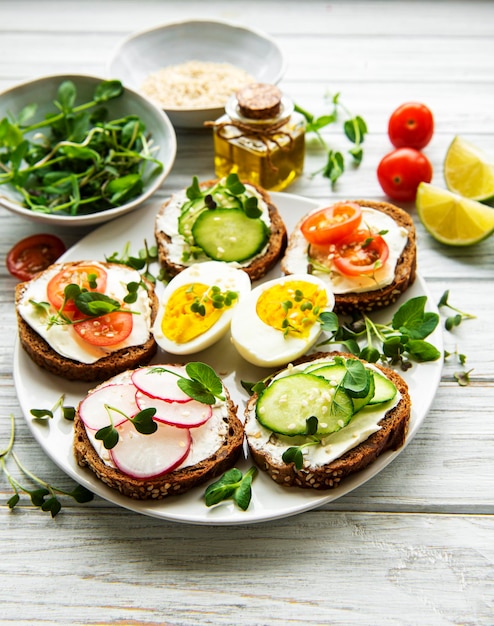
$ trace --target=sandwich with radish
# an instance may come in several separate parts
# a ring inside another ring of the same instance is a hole
[[[243,429],[228,391],[212,368],[203,363],[192,362],[185,365],[152,365],[124,372],[107,380],[90,391],[77,407],[74,425],[74,453],[79,466],[88,468],[108,486],[131,498],[140,500],[159,499],[183,493],[205,482],[232,467],[241,453],[244,436]]]

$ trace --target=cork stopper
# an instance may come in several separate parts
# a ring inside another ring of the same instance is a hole
[[[246,118],[260,120],[276,118],[281,109],[282,93],[276,86],[262,83],[255,83],[247,86],[238,91],[236,95],[239,111],[242,116]]]

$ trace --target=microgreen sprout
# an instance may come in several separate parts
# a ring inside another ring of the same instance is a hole
[[[358,166],[361,162],[363,157],[363,151],[362,144],[368,131],[365,121],[359,116],[353,116],[349,110],[340,102],[340,93],[334,95],[326,94],[325,101],[332,106],[332,111],[328,114],[317,117],[295,104],[295,109],[305,117],[306,123],[306,134],[314,133],[320,143],[326,151],[327,158],[326,163],[323,167],[312,174],[314,176],[320,173],[331,181],[332,187],[345,171],[345,159],[341,152],[330,148],[321,134],[322,129],[337,122],[340,111],[346,116],[343,126],[344,134],[353,145],[348,151],[352,158],[353,163]]]
[[[108,414],[110,421],[109,425],[101,428],[95,433],[95,438],[102,441],[105,448],[110,449],[114,448],[117,444],[119,440],[119,434],[114,425],[112,411],[121,415],[127,419],[135,427],[136,431],[142,434],[149,435],[155,433],[158,427],[153,418],[156,412],[155,407],[150,407],[142,410],[131,417],[127,415],[115,407],[105,404],[104,407]]]
[[[318,420],[316,416],[310,416],[306,421],[306,430],[304,434],[308,439],[302,444],[298,446],[291,446],[285,450],[282,456],[282,460],[287,464],[293,462],[296,470],[302,469],[304,461],[303,456],[303,451],[308,447],[321,444],[321,437],[315,436],[318,428]]]
[[[360,313],[355,315],[351,322],[336,325],[337,319],[335,315],[324,313],[320,315],[321,326],[324,331],[331,333],[330,338],[319,345],[340,344],[349,352],[370,362],[376,362],[380,360],[386,365],[398,365],[405,371],[412,366],[412,361],[424,362],[437,360],[442,356],[435,346],[425,340],[435,329],[439,321],[439,316],[435,313],[425,311],[427,296],[418,296],[407,301],[398,308],[390,322],[383,324],[372,321],[367,315]],[[363,341],[365,342],[363,347],[359,344]]]
[[[22,493],[28,495],[33,505],[40,508],[43,512],[49,512],[53,518],[59,513],[62,507],[62,503],[59,497],[61,495],[73,498],[76,502],[81,503],[89,502],[93,499],[94,495],[83,486],[79,485],[70,491],[65,490],[55,487],[37,476],[25,467],[13,449],[15,438],[15,418],[11,413],[11,427],[10,438],[6,448],[0,451],[0,465],[5,476],[13,489],[14,493],[7,502],[9,508],[14,509],[20,501]],[[7,462],[8,456],[12,459],[20,471],[37,486],[34,488],[29,488],[19,482],[8,469]]]
[[[189,210],[193,203],[201,199],[203,200],[205,209],[213,210],[218,207],[235,205],[239,205],[245,213],[247,217],[254,219],[259,217],[262,213],[261,209],[258,206],[258,201],[257,197],[247,195],[245,186],[240,180],[236,173],[230,173],[225,180],[217,183],[212,187],[202,190],[199,183],[198,178],[194,176],[191,184],[186,190],[186,195],[189,200],[181,207],[182,214]]]
[[[251,500],[252,494],[252,482],[258,470],[254,465],[244,474],[236,468],[232,468],[224,473],[221,478],[208,486],[205,491],[204,497],[206,505],[209,507],[231,498],[243,511],[247,510]]]
[[[449,303],[449,290],[446,290],[441,297],[438,303],[438,308],[447,308],[455,312],[455,314],[447,317],[445,321],[445,326],[446,330],[451,331],[455,327],[460,325],[463,320],[470,319],[476,319],[476,316],[472,314],[466,313],[457,308]]]
[[[43,422],[53,418],[57,410],[61,409],[62,417],[69,421],[73,421],[75,416],[75,407],[71,406],[65,406],[64,404],[65,396],[62,394],[54,405],[51,409],[37,409],[35,408],[30,410],[31,415],[33,415],[33,419]]]
[[[169,279],[164,269],[160,269],[156,277],[151,270],[151,265],[158,261],[158,252],[156,246],[149,246],[145,238],[143,248],[138,251],[138,256],[132,256],[130,253],[130,242],[126,243],[122,254],[115,252],[110,255],[105,257],[108,262],[125,265],[141,272],[142,277],[154,285],[158,281],[167,282]],[[145,284],[141,282],[141,285],[145,286]]]
[[[150,373],[169,373],[178,377],[177,386],[186,394],[191,398],[204,404],[213,405],[217,399],[224,401],[223,388],[221,380],[213,369],[205,363],[197,362],[188,362],[185,367],[188,378],[175,371],[162,366],[155,366],[150,369]]]
[[[29,120],[36,114],[37,104],[28,105],[21,110],[15,119],[6,117],[0,121],[0,142],[2,171],[0,175],[0,184],[9,184],[21,194],[25,206],[38,213],[70,215],[78,215],[92,213],[121,205],[142,193],[145,184],[163,170],[163,164],[152,155],[155,149],[147,136],[145,127],[141,119],[135,115],[109,120],[105,103],[121,96],[124,90],[121,82],[116,80],[102,81],[96,86],[92,100],[76,106],[77,90],[73,81],[65,80],[59,85],[53,111],[40,121],[29,125]]]
[[[470,375],[473,370],[473,368],[467,371],[463,370],[454,372],[453,376],[460,386],[468,386],[470,382]],[[458,352],[458,348],[454,352],[444,351],[444,356],[445,360],[449,359],[452,355],[456,356],[457,362],[464,367],[467,359],[466,355]]]
[[[238,299],[238,293],[230,290],[222,291],[220,287],[216,285],[213,285],[204,293],[200,296],[196,296],[190,306],[190,310],[203,318],[206,314],[206,305],[210,303],[214,309],[221,309],[231,307],[234,301]],[[194,293],[194,285],[193,283],[187,291],[187,293]]]

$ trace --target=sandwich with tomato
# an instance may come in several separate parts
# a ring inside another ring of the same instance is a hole
[[[335,296],[335,311],[342,314],[357,311],[370,311],[386,307],[396,301],[403,292],[414,282],[416,273],[416,234],[412,219],[405,211],[389,203],[366,200],[338,202],[328,207],[315,209],[301,219],[290,236],[286,252],[281,263],[282,271],[286,274],[298,274],[304,272],[314,274],[329,284]]]
[[[93,381],[102,380],[119,372],[148,363],[156,352],[157,346],[151,331],[158,305],[152,284],[144,280],[137,271],[124,265],[90,261],[54,263],[28,281],[19,283],[16,288],[16,308],[20,342],[22,347],[36,364],[54,374],[69,380]]]

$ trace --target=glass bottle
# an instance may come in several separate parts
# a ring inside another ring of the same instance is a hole
[[[287,187],[303,170],[305,150],[305,121],[303,116],[294,111],[293,101],[282,95],[280,90],[273,85],[256,83],[240,90],[228,100],[224,115],[212,124],[214,141],[216,175],[220,178],[236,172],[241,180],[250,182],[268,190],[279,191]]]

